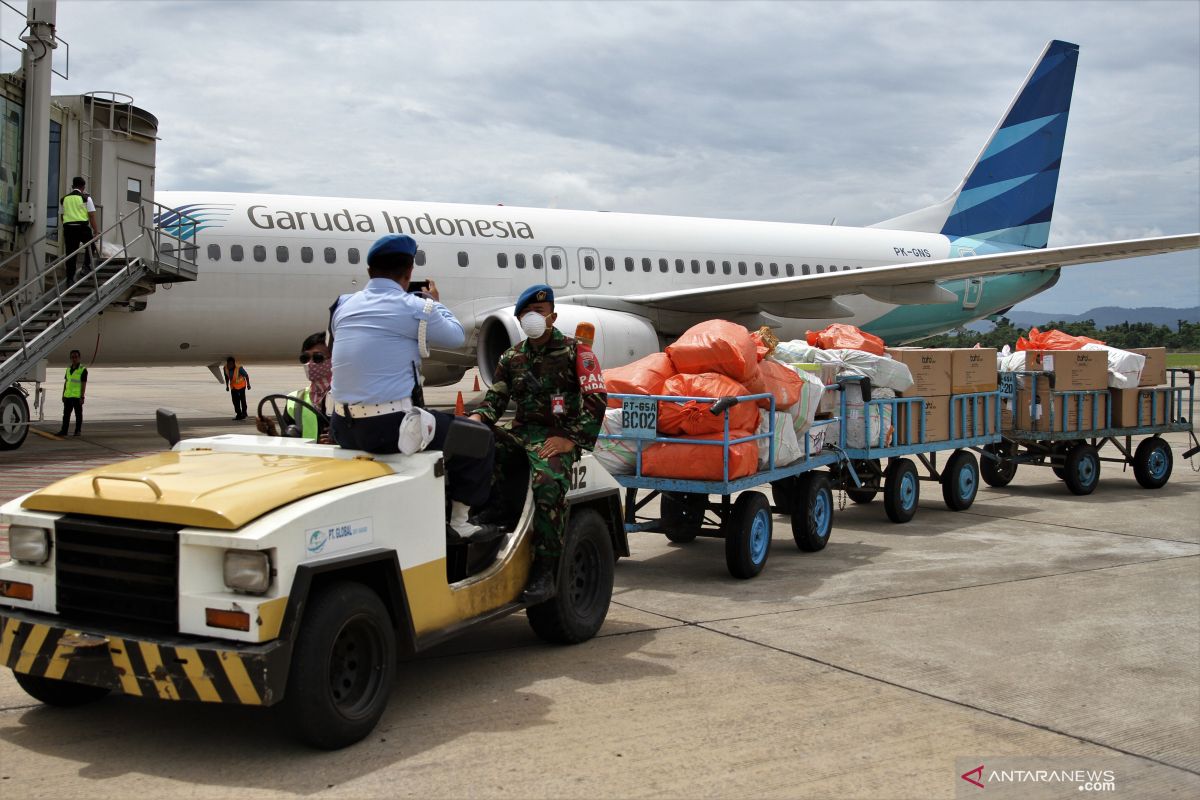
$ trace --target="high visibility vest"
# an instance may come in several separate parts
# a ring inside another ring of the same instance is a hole
[[[85,223],[89,221],[88,213],[84,196],[76,190],[63,197],[61,202],[63,210],[63,214],[62,219],[64,224],[81,222]]]
[[[300,423],[302,439],[315,440],[319,437],[319,422],[315,413],[305,406],[299,405],[290,399],[287,404],[287,415]],[[312,405],[312,401],[309,388],[291,392],[288,396]]]
[[[240,365],[235,364],[234,368],[229,372],[228,377],[230,388],[235,390],[246,389],[248,382],[242,371]]]
[[[86,367],[81,364],[76,371],[72,372],[72,367],[68,366],[65,373],[65,380],[63,394],[63,398],[78,398],[82,397],[82,375]]]

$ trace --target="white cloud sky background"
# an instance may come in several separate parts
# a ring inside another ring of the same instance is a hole
[[[1051,37],[1077,42],[1081,50],[1050,244],[1059,245],[1200,230],[1200,2],[753,3],[497,2],[62,2],[58,6],[58,33],[71,45],[71,81],[55,80],[55,94],[101,89],[125,92],[160,119],[159,189],[206,189],[559,207],[803,222],[865,225],[935,202],[956,187],[1040,51]],[[1200,305],[1200,254],[1192,253],[1065,270],[1060,284],[1021,308],[1077,313],[1098,305]],[[4,49],[0,70],[14,70],[17,54]]]

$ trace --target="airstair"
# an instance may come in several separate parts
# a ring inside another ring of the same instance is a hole
[[[143,203],[103,230],[98,237],[74,250],[78,263],[74,282],[67,284],[66,263],[73,253],[67,253],[6,291],[0,301],[0,396],[10,399],[9,388],[22,379],[38,382],[39,365],[88,322],[107,309],[116,307],[135,312],[145,307],[144,296],[153,292],[158,284],[196,280],[197,272],[196,222],[156,203]],[[3,418],[18,412],[5,406],[0,408],[0,450],[19,446],[26,431],[17,429],[18,420]],[[9,274],[42,240],[38,241],[0,263],[0,275]],[[84,249],[93,248],[93,269],[83,274]],[[152,206],[155,220],[172,220],[166,228],[146,219]],[[41,397],[35,397],[35,407],[42,409]]]

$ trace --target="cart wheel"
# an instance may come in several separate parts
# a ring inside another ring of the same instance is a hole
[[[1065,443],[1053,445],[1051,454],[1052,464],[1051,468],[1056,477],[1061,480],[1065,480],[1066,473],[1065,468],[1066,459],[1071,446]],[[1061,465],[1056,465],[1052,462],[1056,460],[1059,461]]]
[[[958,449],[951,455],[942,474],[942,491],[944,500],[948,508],[955,511],[967,510],[973,503],[978,490],[979,476],[979,469],[977,461],[973,454],[966,450]]]
[[[884,505],[888,518],[896,523],[905,523],[912,519],[917,509],[920,491],[918,473],[911,461],[903,458],[890,459],[885,478],[884,493]]]
[[[746,579],[754,577],[760,573],[768,557],[772,533],[772,518],[771,509],[765,495],[759,492],[748,491],[740,494],[734,504],[731,515],[726,524],[725,537],[726,561],[730,574],[737,578]]]
[[[770,482],[772,497],[777,513],[784,515],[791,515],[795,509],[796,485],[796,475]]]
[[[822,473],[810,472],[797,477],[797,508],[791,519],[793,537],[799,549],[806,552],[814,552],[822,550],[828,543],[831,532],[834,507],[829,477]]]
[[[671,542],[685,544],[695,541],[701,528],[708,499],[707,495],[696,493],[674,492],[663,492],[660,498],[660,514],[662,531]]]
[[[868,504],[872,502],[878,494],[878,490],[867,488],[848,488],[844,490],[847,496],[856,504]]]
[[[1075,495],[1088,495],[1094,491],[1098,482],[1100,474],[1100,462],[1097,450],[1094,446],[1086,443],[1080,443],[1068,451],[1064,468],[1064,480],[1069,490]]]
[[[1148,489],[1158,489],[1165,485],[1171,476],[1173,465],[1173,454],[1167,442],[1159,436],[1153,436],[1142,441],[1135,452],[1133,465],[1135,477],[1141,486]]]
[[[869,461],[856,461],[854,465],[860,479],[866,484],[873,484],[877,487],[883,470],[878,459]],[[844,490],[848,497],[857,504],[869,504],[878,495],[878,488],[859,487],[849,487]]]
[[[981,477],[989,486],[999,488],[1006,486],[1013,480],[1017,471],[1017,462],[1010,460],[1010,456],[1000,445],[990,444],[983,448],[985,452],[996,454],[1000,459],[999,461],[989,458],[982,459],[979,464]]]

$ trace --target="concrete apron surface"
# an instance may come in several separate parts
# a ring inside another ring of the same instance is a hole
[[[1170,436],[1177,463],[1170,484],[1158,491],[1143,490],[1119,465],[1104,463],[1097,493],[1075,498],[1047,468],[1023,468],[1005,489],[983,487],[970,511],[949,512],[937,484],[925,483],[918,516],[905,526],[888,523],[880,502],[838,510],[830,545],[819,553],[803,554],[793,545],[788,517],[775,516],[772,553],[761,576],[745,582],[728,577],[722,542],[712,538],[678,546],[655,534],[631,535],[632,557],[617,564],[614,601],[601,637],[573,648],[543,645],[516,614],[402,665],[391,703],[378,729],[361,744],[336,753],[315,753],[279,736],[268,712],[114,697],[75,710],[41,707],[0,670],[0,786],[5,797],[447,797],[813,797],[910,798],[970,796],[1082,797],[1090,792],[1070,781],[1027,785],[1011,796],[992,783],[983,792],[960,777],[975,766],[998,763],[1114,772],[1103,797],[1200,797],[1200,479],[1180,457],[1185,437]],[[159,448],[144,406],[136,421],[99,423],[80,440],[61,442],[33,436],[18,458],[0,457],[0,492],[53,466],[77,468]],[[207,416],[186,422],[185,433],[227,430],[236,424]]]

